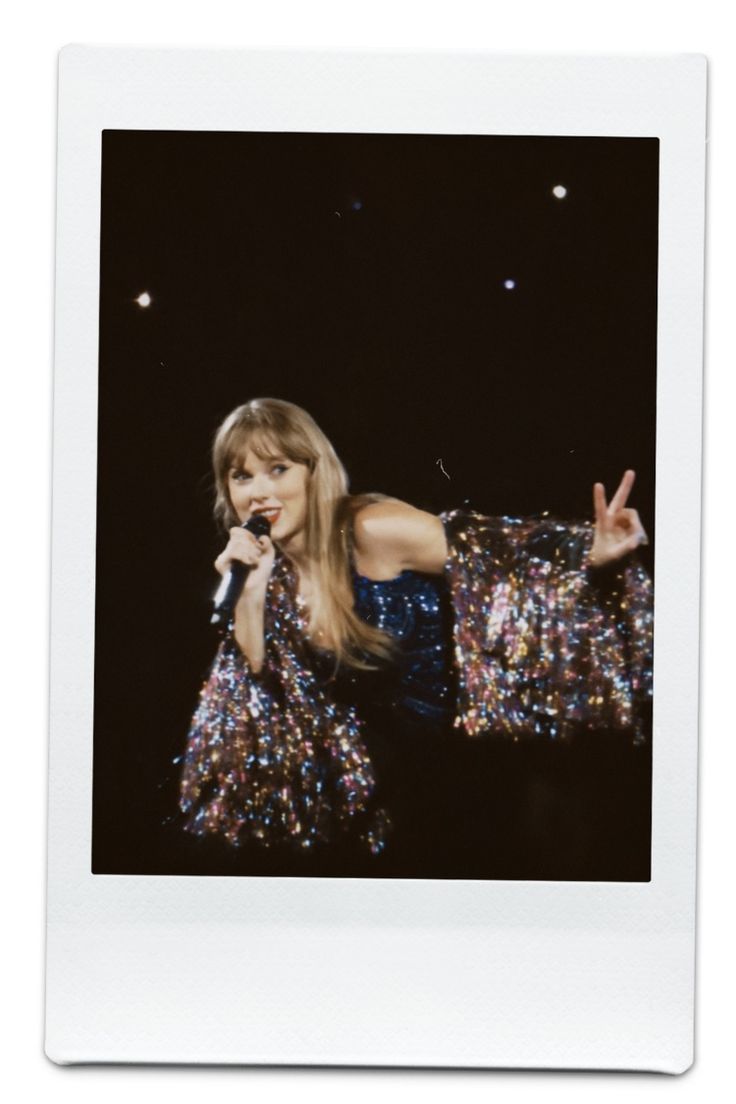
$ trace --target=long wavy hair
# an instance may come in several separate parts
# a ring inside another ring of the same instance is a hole
[[[336,662],[359,668],[375,667],[371,659],[387,660],[393,652],[390,635],[364,623],[354,612],[350,554],[353,515],[360,506],[382,499],[381,495],[350,496],[347,474],[331,443],[310,415],[297,405],[275,398],[258,398],[237,407],[227,416],[215,434],[212,453],[216,493],[214,510],[216,518],[225,530],[240,523],[229,497],[228,473],[249,449],[264,461],[277,455],[308,467],[305,544],[314,596],[313,609],[319,610],[318,623],[310,623],[310,633],[327,626]]]

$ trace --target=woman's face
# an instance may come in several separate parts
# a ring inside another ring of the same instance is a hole
[[[256,514],[262,514],[271,524],[271,539],[285,547],[305,531],[307,516],[307,487],[309,475],[308,465],[277,455],[262,460],[249,448],[244,455],[232,464],[228,472],[228,489],[232,505],[242,525]]]

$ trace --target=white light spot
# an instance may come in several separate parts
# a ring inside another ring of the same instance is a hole
[[[151,305],[152,299],[150,295],[147,291],[143,291],[134,301],[141,307],[146,308]]]
[[[565,198],[567,194],[567,188],[563,185],[557,185],[551,190],[554,196],[559,199]]]
[[[508,290],[513,290],[516,286],[516,281],[513,279],[506,279],[503,284],[504,288]]]

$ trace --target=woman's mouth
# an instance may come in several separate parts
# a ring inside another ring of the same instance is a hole
[[[259,516],[265,518],[273,528],[273,526],[279,518],[281,511],[281,507],[275,508],[261,509],[253,511],[253,516]]]

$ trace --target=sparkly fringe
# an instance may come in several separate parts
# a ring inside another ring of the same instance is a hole
[[[220,834],[234,846],[252,840],[263,846],[286,844],[307,850],[353,827],[367,849],[375,854],[383,848],[390,824],[386,813],[375,806],[375,776],[362,738],[360,723],[354,709],[332,703],[309,666],[305,629],[297,607],[294,579],[284,561],[278,561],[268,591],[265,662],[261,674],[254,676],[231,634],[221,644],[200,698],[190,729],[181,778],[180,803],[187,829],[197,835]]]
[[[444,516],[450,550],[446,571],[454,608],[454,632],[458,687],[456,725],[472,736],[484,733],[505,735],[513,739],[536,735],[563,739],[577,726],[630,730],[635,743],[646,740],[641,709],[652,693],[652,583],[642,566],[633,560],[597,571],[586,566],[593,535],[592,525],[563,523],[547,518],[535,521],[454,512]]]

